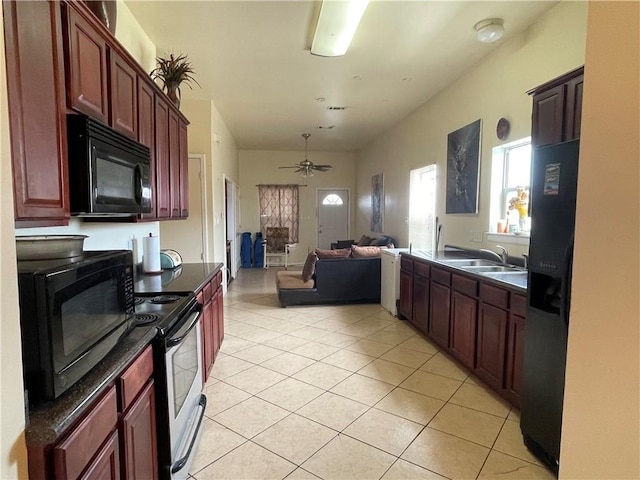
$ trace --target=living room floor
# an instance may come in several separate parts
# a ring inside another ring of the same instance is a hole
[[[216,479],[477,479],[554,479],[554,475],[544,467],[524,447],[520,433],[518,411],[489,390],[477,379],[404,321],[398,320],[378,305],[315,306],[280,308],[275,289],[275,269],[242,269],[225,296],[225,338],[204,390],[208,399],[202,437],[189,475],[197,480]]]

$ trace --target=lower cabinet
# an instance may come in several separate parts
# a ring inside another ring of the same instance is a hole
[[[401,273],[399,314],[408,320],[441,347],[443,351],[453,356],[499,394],[514,405],[519,407],[521,399],[526,307],[526,296],[472,274],[467,274],[434,262],[402,254],[401,259]]]
[[[449,347],[450,310],[450,288],[437,282],[432,278],[430,285],[429,316],[429,335],[437,344],[446,349]],[[433,269],[434,273],[437,270]]]
[[[29,474],[31,478],[38,478],[62,480],[73,479],[119,479],[138,480],[157,479],[158,473],[155,397],[153,374],[153,359],[151,346],[148,346],[86,411],[81,419],[70,428],[57,443],[51,446],[38,447],[35,451],[29,451]]]
[[[506,337],[508,318],[508,313],[504,310],[482,302],[480,308],[478,323],[477,358],[476,374],[486,383],[494,389],[502,389],[504,379],[505,365]]]
[[[202,336],[203,376],[203,384],[207,381],[224,336],[223,302],[222,287],[222,272],[218,272],[197,294],[197,300],[202,306],[201,326]]]

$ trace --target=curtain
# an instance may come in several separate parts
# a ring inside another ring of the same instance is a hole
[[[299,185],[258,185],[259,191],[260,229],[265,237],[267,227],[289,227],[289,243],[298,243],[299,217]]]

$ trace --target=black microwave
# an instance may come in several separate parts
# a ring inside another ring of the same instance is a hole
[[[18,270],[23,366],[24,378],[30,404],[34,405],[59,397],[99,363],[116,344],[135,327],[135,310],[133,284],[133,264],[131,251],[87,251],[81,256],[65,259],[25,261],[18,261]]]
[[[68,141],[70,206],[72,215],[91,217],[114,216],[130,216],[151,211],[150,151],[148,147],[125,136],[104,124],[82,115],[68,115]]]

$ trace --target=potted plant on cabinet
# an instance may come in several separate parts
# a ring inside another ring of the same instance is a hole
[[[189,60],[186,54],[181,54],[177,56],[169,53],[168,57],[157,57],[156,61],[158,65],[150,74],[154,80],[158,79],[163,82],[163,86],[166,91],[167,95],[178,108],[180,104],[180,85],[184,83],[191,88],[190,83],[193,82],[200,86],[196,80],[191,76],[195,73]]]

